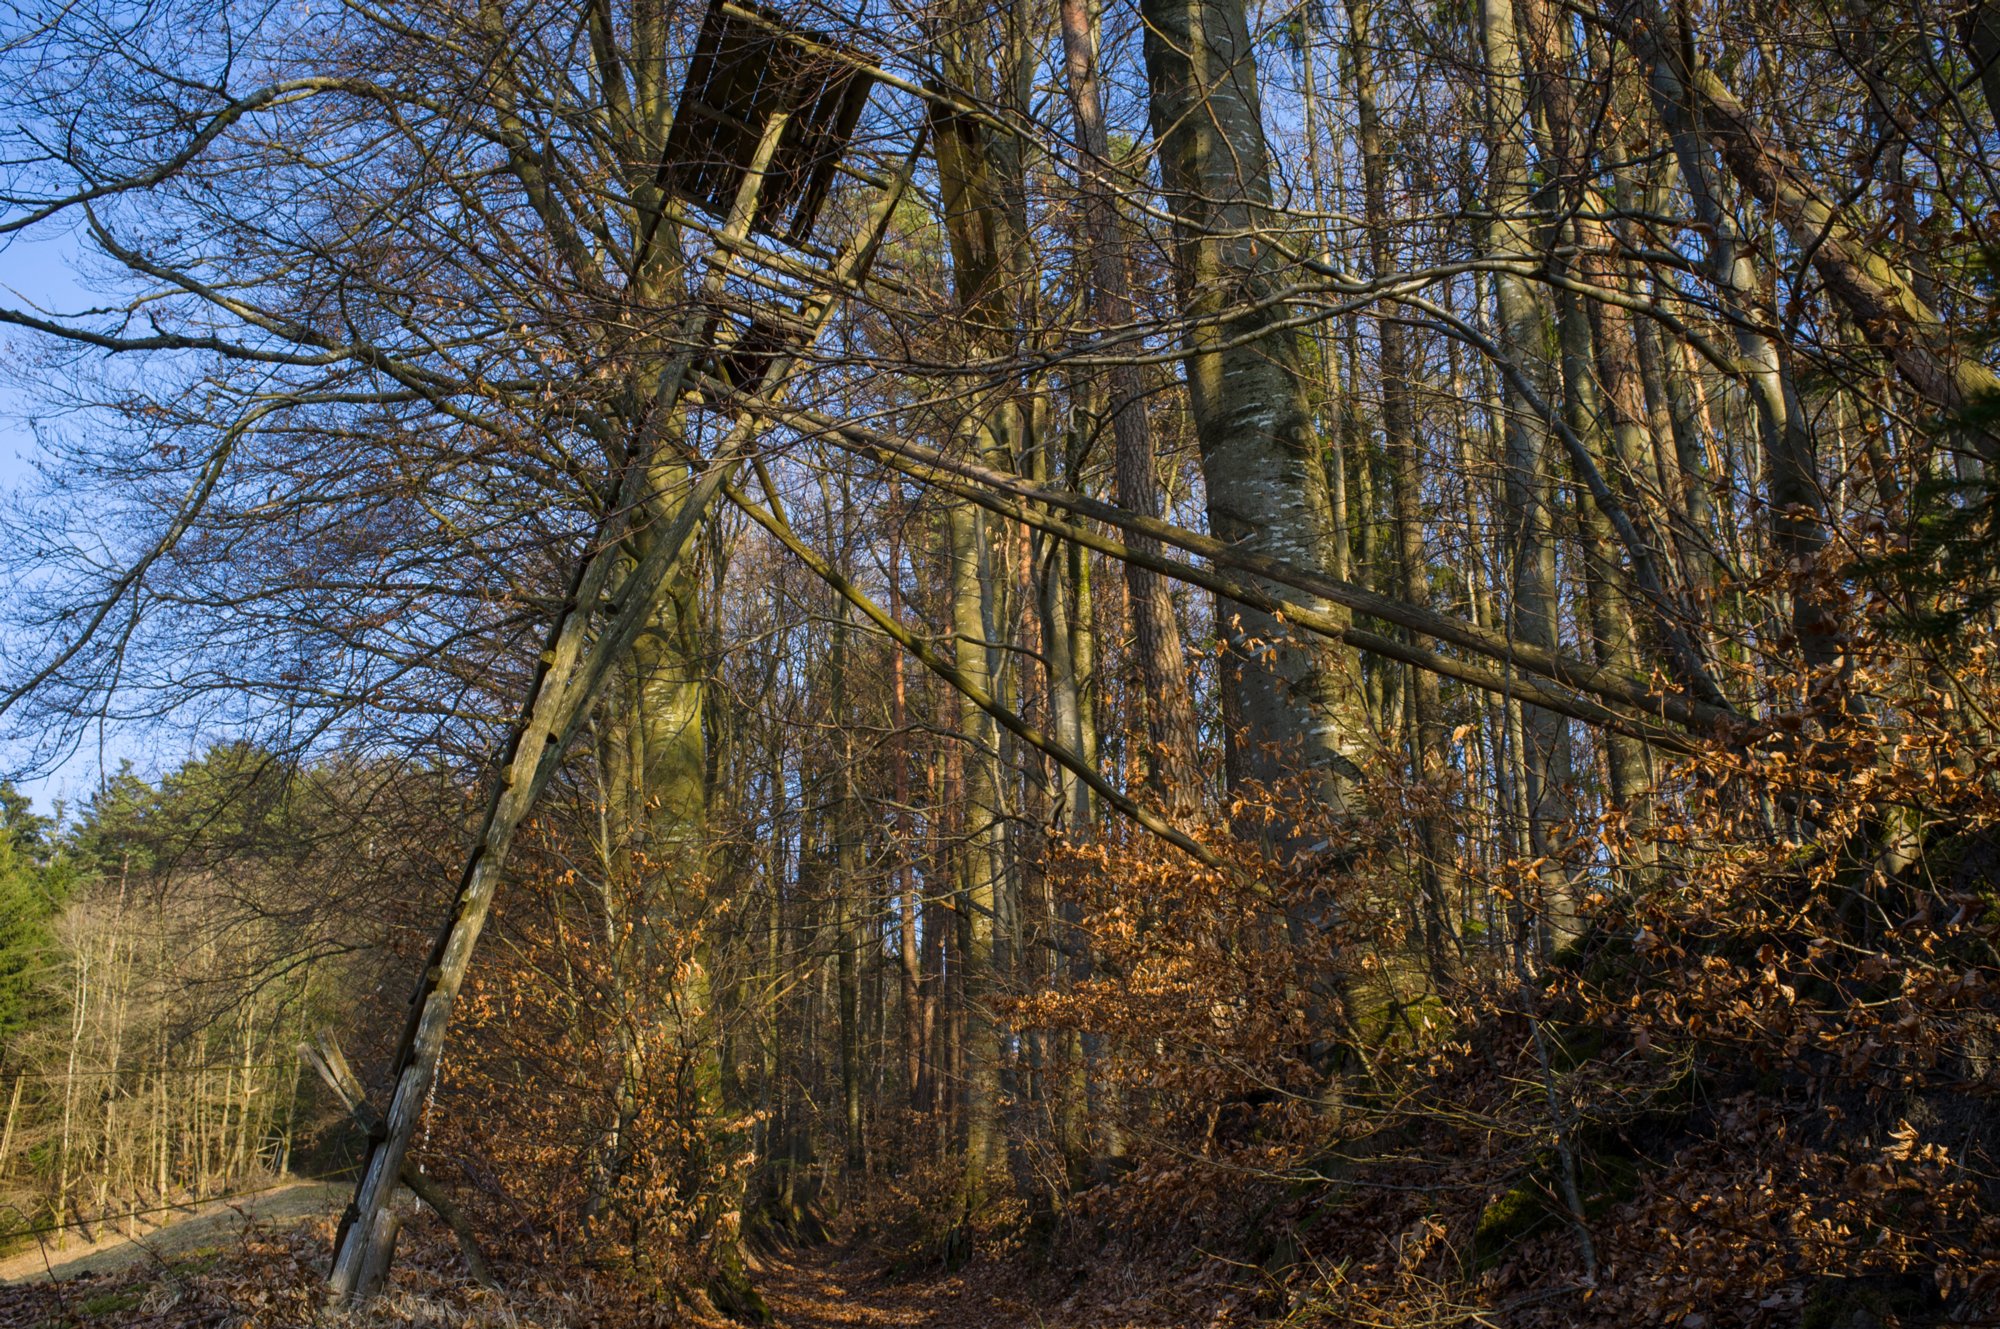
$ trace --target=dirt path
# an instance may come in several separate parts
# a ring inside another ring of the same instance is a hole
[[[756,1278],[775,1315],[779,1329],[961,1329],[983,1323],[1012,1327],[1038,1323],[1033,1306],[969,1281],[963,1274],[931,1274],[907,1280],[868,1269],[863,1261],[838,1247],[820,1247],[763,1260]]]
[[[1053,1279],[1031,1276],[1018,1265],[977,1262],[959,1274],[928,1270],[903,1276],[888,1272],[865,1242],[793,1250],[761,1260],[754,1278],[773,1310],[778,1329],[1224,1329],[1253,1320],[1236,1288],[1223,1285],[1219,1263],[1194,1277],[1167,1275],[1157,1267],[1109,1261]]]
[[[350,1186],[298,1181],[230,1201],[213,1202],[188,1212],[173,1210],[137,1222],[138,1235],[106,1231],[97,1242],[86,1243],[73,1236],[67,1246],[36,1245],[0,1261],[0,1283],[17,1283],[72,1278],[82,1274],[111,1274],[142,1262],[164,1262],[203,1248],[233,1246],[249,1228],[280,1225],[337,1210],[350,1192]]]

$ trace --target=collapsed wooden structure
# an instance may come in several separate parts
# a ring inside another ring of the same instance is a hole
[[[787,117],[751,212],[750,230],[797,245],[808,241],[874,84],[864,64],[825,35],[791,28],[780,14],[762,6],[714,0],[696,44],[660,166],[661,182],[668,192],[717,216],[726,216],[766,128],[778,114]]]
[[[688,232],[713,239],[697,292],[685,311],[656,398],[669,408],[695,390],[694,406],[720,410],[731,423],[723,437],[694,468],[678,505],[638,565],[621,568],[625,538],[652,507],[639,501],[649,470],[643,446],[621,475],[589,555],[579,564],[501,758],[501,770],[462,873],[451,915],[438,935],[414,995],[393,1065],[389,1102],[378,1115],[357,1099],[348,1108],[371,1125],[362,1174],[337,1234],[328,1291],[333,1304],[365,1301],[386,1279],[401,1219],[390,1203],[440,1060],[452,1011],[516,833],[587,719],[617,659],[630,647],[709,504],[747,460],[765,417],[728,404],[730,388],[766,403],[782,399],[800,361],[847,295],[860,287],[919,158],[923,130],[915,130],[895,169],[881,174],[855,169],[845,161],[874,84],[882,80],[914,92],[821,34],[793,27],[775,10],[731,0],[711,0],[658,170],[663,193],[708,215],[671,217]],[[868,186],[874,197],[858,228],[836,255],[813,242],[820,214],[842,173]],[[750,240],[753,231],[784,247],[775,251]]]

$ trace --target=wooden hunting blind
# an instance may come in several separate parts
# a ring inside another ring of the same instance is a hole
[[[761,5],[712,0],[703,22],[663,156],[662,173],[668,190],[714,216],[725,217],[773,116],[789,115],[759,195],[750,229],[795,246],[807,241],[874,82],[861,62],[828,36],[794,27],[780,14]]]

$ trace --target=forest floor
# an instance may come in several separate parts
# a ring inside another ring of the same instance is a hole
[[[211,1205],[153,1229],[46,1252],[31,1249],[0,1262],[0,1329],[268,1329],[326,1323],[318,1311],[333,1218],[348,1188],[300,1181],[228,1204]],[[1192,1287],[1113,1265],[1100,1265],[1088,1279],[1030,1272],[1015,1260],[981,1260],[958,1272],[902,1269],[863,1235],[848,1241],[765,1253],[756,1260],[754,1279],[773,1312],[774,1329],[1178,1329],[1227,1323],[1214,1287]],[[616,1302],[616,1291],[546,1278],[531,1266],[509,1268],[507,1292],[486,1292],[467,1281],[448,1236],[428,1221],[414,1230],[411,1250],[399,1251],[397,1287],[365,1315],[338,1318],[352,1329],[580,1329],[607,1324],[674,1324],[722,1329],[726,1322],[674,1313],[670,1322]]]
[[[935,1329],[988,1322],[998,1324],[1035,1324],[1037,1308],[960,1274],[899,1278],[872,1267],[850,1250],[825,1245],[762,1260],[756,1283],[766,1298],[781,1329]]]
[[[1012,1261],[978,1261],[961,1272],[892,1270],[863,1241],[797,1248],[759,1260],[755,1281],[771,1307],[777,1329],[1013,1329],[1183,1329],[1234,1322],[1235,1299],[1209,1282],[1164,1276],[1158,1267],[1128,1266],[1112,1261],[1096,1264],[1089,1277],[1050,1277],[1046,1270],[1036,1275]]]

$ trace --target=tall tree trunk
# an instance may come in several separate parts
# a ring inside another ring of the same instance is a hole
[[[1141,0],[1150,112],[1166,201],[1173,218],[1176,284],[1186,329],[1184,367],[1214,535],[1250,551],[1323,574],[1335,565],[1336,529],[1320,442],[1314,429],[1300,337],[1275,325],[1287,312],[1272,296],[1282,279],[1269,241],[1274,223],[1269,161],[1253,49],[1241,0]],[[1344,643],[1297,637],[1273,615],[1220,597],[1215,612],[1223,650],[1221,690],[1230,786],[1238,790],[1302,790],[1340,816],[1362,811],[1359,781],[1371,738],[1359,659]],[[1309,1062],[1328,1064],[1343,1044],[1347,1018],[1340,976],[1315,962],[1301,977]],[[1295,898],[1286,909],[1286,928],[1309,955],[1337,922],[1337,910],[1323,899]],[[1243,827],[1286,855],[1300,848],[1296,823],[1281,815]],[[1312,608],[1337,622],[1349,621],[1348,612],[1321,601]]]
[[[1281,277],[1268,239],[1274,223],[1268,155],[1251,41],[1241,0],[1141,0],[1151,118],[1167,203],[1174,220],[1175,276],[1187,329],[1185,369],[1214,534],[1249,550],[1320,572],[1329,569],[1335,533],[1327,480],[1307,398],[1307,378],[1297,335],[1274,327],[1286,311],[1269,299]],[[1302,772],[1312,777],[1318,795],[1336,809],[1358,811],[1356,784],[1369,735],[1353,651],[1321,641],[1298,640],[1272,615],[1226,600],[1217,604],[1218,630],[1226,645],[1223,694],[1231,786],[1277,785]]]
[[[1688,625],[1692,615],[1672,595],[1666,579],[1665,543],[1645,484],[1655,447],[1649,434],[1630,314],[1614,300],[1625,288],[1616,238],[1606,219],[1610,206],[1596,185],[1593,135],[1602,131],[1593,116],[1580,108],[1571,84],[1575,74],[1572,41],[1567,19],[1545,0],[1522,0],[1520,10],[1545,152],[1559,171],[1568,218],[1564,230],[1572,245],[1562,264],[1570,279],[1593,292],[1586,299],[1568,291],[1569,303],[1587,325],[1579,341],[1566,327],[1563,354],[1585,353],[1573,370],[1589,378],[1592,429],[1597,445],[1571,457],[1600,515],[1587,520],[1604,529],[1630,560],[1628,605],[1641,608],[1663,664],[1706,703],[1727,704]],[[1566,382],[1575,381],[1566,363]]]
[[[79,1089],[78,1076],[89,1002],[90,944],[86,936],[76,946],[74,987],[57,1156],[58,1177],[54,1202],[54,1222],[66,1223],[74,1170],[72,1152],[74,1123]],[[58,1230],[57,1243],[59,1248],[67,1243],[69,1228]]]
[[[996,906],[1004,866],[1003,829],[999,813],[998,728],[987,711],[960,697],[960,733],[963,743],[965,824],[957,908],[965,1067],[963,1080],[964,1211],[969,1215],[982,1207],[1003,1157],[1004,1143],[1000,1127],[1000,1040],[994,1005]],[[990,695],[988,622],[980,563],[985,550],[985,532],[979,509],[968,503],[953,503],[948,518],[952,559],[952,603],[956,666]]]
[[[1734,335],[1757,421],[1765,464],[1773,546],[1783,560],[1802,567],[1812,561],[1826,542],[1823,496],[1819,493],[1816,451],[1792,377],[1777,344],[1763,329],[1777,322],[1762,294],[1751,250],[1739,232],[1733,212],[1718,200],[1716,176],[1701,136],[1698,113],[1671,62],[1660,60],[1651,63],[1648,83],[1654,108],[1669,132],[1678,168],[1706,237],[1709,274]],[[1830,665],[1837,652],[1837,623],[1822,597],[1805,590],[1793,596],[1792,627],[1802,658],[1809,667]]]
[[[1097,323],[1107,332],[1131,326],[1134,314],[1125,248],[1109,178],[1112,167],[1099,78],[1097,38],[1085,0],[1060,0],[1060,23],[1068,85],[1077,128],[1079,181],[1083,199],[1083,231],[1090,258],[1092,304]],[[1199,772],[1195,722],[1188,688],[1178,622],[1165,578],[1133,561],[1124,565],[1133,626],[1133,650],[1141,679],[1152,783],[1178,807],[1194,806]],[[1114,442],[1114,497],[1121,506],[1150,518],[1162,512],[1143,377],[1136,365],[1118,362],[1106,374]],[[1158,552],[1158,541],[1140,535],[1143,550]]]
[[[997,724],[985,710],[962,695],[958,700],[964,792],[957,917],[961,1077],[962,1221],[954,1234],[954,1260],[969,1256],[970,1221],[1005,1170],[1006,1142],[1001,1120],[1001,1041],[996,1009],[996,967],[1005,960],[1004,910],[1009,896],[1001,741]],[[934,142],[955,293],[971,346],[993,357],[1011,352],[1018,336],[1013,305],[1025,270],[1026,218],[1023,143],[982,120],[936,108]],[[993,542],[980,508],[965,499],[950,499],[945,508],[955,665],[987,696],[996,695],[996,661],[1000,645],[994,600]],[[984,105],[1021,104],[1018,82],[1027,72],[1016,43],[997,48],[989,36],[989,15],[971,6],[941,38],[941,63],[946,80]],[[981,387],[959,427],[961,443],[970,456],[1009,465],[1025,451],[1027,424],[1015,384],[1004,380]],[[1018,24],[1022,14],[1012,9],[1004,16]]]
[[[1587,585],[1587,619],[1597,664],[1637,677],[1641,671],[1624,567],[1618,559],[1618,542],[1601,507],[1579,496],[1577,507],[1584,555],[1582,575]],[[1588,446],[1599,441],[1600,407],[1591,363],[1592,330],[1577,295],[1563,291],[1558,297],[1565,407],[1570,427]],[[1622,733],[1605,733],[1601,739],[1606,749],[1611,801],[1637,832],[1641,864],[1651,858],[1652,784],[1650,759],[1643,743]]]
[[[1069,544],[1036,531],[1034,538],[1034,575],[1047,681],[1047,702],[1054,738],[1073,752],[1084,752],[1083,697],[1075,657],[1073,590],[1069,573]],[[1089,787],[1067,767],[1056,767],[1056,813],[1065,832],[1072,837],[1084,836],[1090,829]],[[1042,483],[1051,480],[1051,441],[1044,439],[1034,452],[1036,479]]]
[[[864,1160],[862,1094],[861,977],[861,911],[863,858],[860,808],[854,785],[855,754],[853,739],[856,720],[851,714],[848,683],[850,643],[845,603],[834,603],[828,699],[837,731],[838,792],[834,826],[836,839],[834,897],[842,1119],[843,1165],[850,1172],[859,1172]]]
[[[1618,488],[1617,495],[1578,501],[1592,638],[1599,664],[1642,674],[1633,608],[1634,582],[1643,582],[1654,598],[1649,617],[1669,644],[1665,653],[1683,675],[1701,670],[1679,625],[1669,620],[1658,575],[1661,547],[1655,527],[1633,503],[1650,449],[1629,316],[1602,299],[1563,289],[1558,296],[1564,406],[1571,432],[1584,444],[1576,466],[1594,469]],[[1594,185],[1588,138],[1592,126],[1579,111],[1570,86],[1572,44],[1565,20],[1544,0],[1523,0],[1524,36],[1548,155],[1561,168],[1573,214],[1561,233],[1571,241],[1575,258],[1562,261],[1568,275],[1602,291],[1623,289],[1616,270],[1615,238],[1603,220],[1607,204]],[[1641,863],[1651,860],[1652,767],[1644,745],[1624,735],[1605,735],[1611,798],[1635,832]],[[1621,508],[1630,521],[1622,527],[1613,517]],[[1621,544],[1633,567],[1629,572],[1619,556]]]
[[[1535,422],[1517,387],[1503,376],[1502,567],[1507,579],[1510,634],[1527,644],[1552,652],[1558,644],[1556,547],[1551,533],[1554,487],[1546,427]],[[1481,38],[1487,65],[1488,176],[1493,218],[1488,235],[1496,258],[1518,264],[1531,261],[1536,251],[1531,232],[1531,197],[1526,165],[1527,109],[1513,0],[1481,0]],[[1572,759],[1567,720],[1540,707],[1520,706],[1518,752],[1528,843],[1536,857],[1554,861],[1551,829],[1567,818]],[[1502,350],[1546,396],[1553,383],[1548,315],[1527,279],[1504,267],[1494,273],[1493,286]],[[1556,880],[1544,879],[1545,890],[1557,894],[1568,888],[1555,870]]]
[[[1752,115],[1712,67],[1696,64],[1687,38],[1675,42],[1676,27],[1668,23],[1656,4],[1644,4],[1622,30],[1624,41],[1648,64],[1661,100],[1685,107],[1743,190],[1766,205],[1810,259],[1830,294],[1912,388],[1942,412],[1947,422],[1988,465],[2000,462],[2000,434],[1981,413],[2000,397],[2000,374],[1965,349],[1911,282],[1871,246],[1834,198]],[[1976,37],[1991,31],[1991,14],[1982,6],[1970,32]]]
[[[907,1104],[913,1109],[920,1108],[920,1093],[925,1057],[925,1023],[922,1007],[922,969],[919,932],[922,905],[917,882],[915,830],[911,813],[910,744],[906,654],[899,650],[891,652],[892,793],[895,800],[898,953]],[[888,596],[890,616],[900,622],[903,578],[901,532],[903,519],[899,481],[890,496],[893,509],[888,538]]]
[[[1377,320],[1384,440],[1389,470],[1398,594],[1406,603],[1421,607],[1430,604],[1429,567],[1424,547],[1422,497],[1424,458],[1412,403],[1414,361],[1403,326],[1385,315]],[[1372,276],[1379,281],[1393,272],[1388,195],[1389,168],[1377,106],[1371,6],[1363,0],[1349,0],[1350,32],[1349,61],[1355,101]],[[1434,982],[1448,987],[1456,978],[1456,942],[1448,919],[1456,850],[1450,830],[1431,815],[1421,825],[1417,873],[1427,959]],[[1448,742],[1438,677],[1427,669],[1406,669],[1411,754],[1420,780],[1442,781],[1446,774],[1445,750]],[[1411,634],[1415,645],[1428,644]]]

